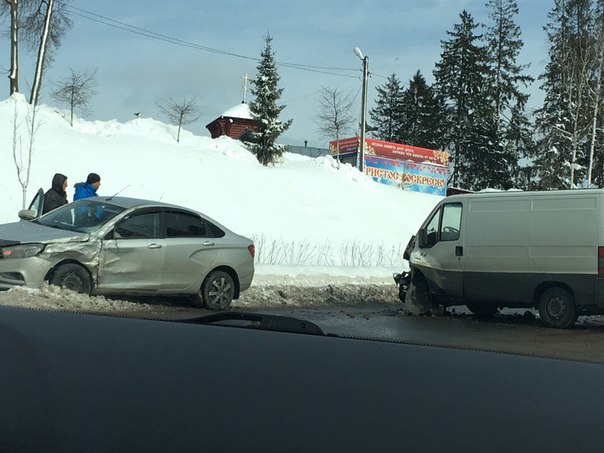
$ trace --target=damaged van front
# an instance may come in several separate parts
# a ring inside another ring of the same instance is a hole
[[[454,304],[455,300],[462,297],[463,268],[462,264],[463,248],[460,235],[462,211],[462,203],[448,200],[440,203],[431,213],[419,229],[417,234],[410,239],[404,254],[410,265],[410,270],[394,278],[398,280],[400,297],[410,312],[416,315],[442,311],[443,307]]]
[[[464,305],[478,317],[492,317],[502,308],[538,309],[541,322],[549,327],[567,328],[573,325],[580,315],[604,314],[603,278],[604,234],[604,189],[588,189],[584,190],[517,192],[489,192],[448,197],[442,200],[420,227],[407,252],[410,274],[398,276],[402,297],[408,309],[415,314],[442,312],[447,306]]]

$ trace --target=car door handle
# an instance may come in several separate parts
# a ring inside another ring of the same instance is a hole
[[[161,246],[163,245],[154,243],[149,245],[146,247],[149,249],[159,249],[163,247]]]
[[[214,242],[210,241],[206,241],[202,243],[202,246],[214,246],[215,244]]]

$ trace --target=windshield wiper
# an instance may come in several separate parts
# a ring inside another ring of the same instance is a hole
[[[209,325],[217,325],[231,327],[235,327],[292,333],[327,336],[319,326],[312,322],[295,318],[273,315],[238,312],[221,312],[213,314],[194,318],[174,321],[179,322]]]

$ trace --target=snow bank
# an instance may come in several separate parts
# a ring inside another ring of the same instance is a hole
[[[402,249],[440,197],[409,192],[376,183],[349,165],[338,165],[329,157],[312,158],[288,153],[275,166],[263,167],[240,142],[224,137],[215,140],[183,132],[180,144],[175,141],[176,128],[148,118],[119,123],[115,120],[105,122],[76,119],[72,128],[66,119],[67,113],[41,104],[38,114],[39,127],[35,140],[27,200],[31,200],[38,188],[48,189],[54,173],[63,173],[69,177],[68,198],[72,200],[74,184],[85,179],[90,171],[102,176],[101,195],[112,195],[120,191],[123,196],[160,200],[189,207],[205,213],[233,230],[257,241],[258,257],[274,256],[260,263],[279,265],[305,265],[307,270],[313,266],[347,266],[347,276],[367,276],[367,266],[379,266],[385,279],[390,278],[391,267],[402,267]],[[22,198],[13,157],[13,113],[17,106],[17,132],[25,152],[28,139],[26,117],[29,106],[22,96],[15,96],[0,102],[0,150],[0,167],[4,169],[0,187],[3,198],[0,208],[0,223],[16,221]],[[313,259],[307,250],[316,250]],[[265,272],[259,265],[258,277]],[[288,256],[275,258],[277,252]],[[371,253],[377,257],[365,260]]]

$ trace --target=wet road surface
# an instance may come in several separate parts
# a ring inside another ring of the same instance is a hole
[[[594,317],[580,318],[575,328],[563,330],[543,327],[536,316],[515,311],[505,312],[488,321],[476,319],[465,311],[449,312],[445,317],[417,316],[406,315],[398,304],[361,306],[342,306],[311,308],[295,308],[289,307],[277,308],[235,309],[235,310],[286,316],[314,322],[326,333],[349,337],[385,340],[427,345],[484,350],[570,360],[586,361],[604,364],[604,317]],[[164,319],[184,319],[213,313],[206,310],[183,307],[159,307],[150,317],[148,311],[144,317]]]

